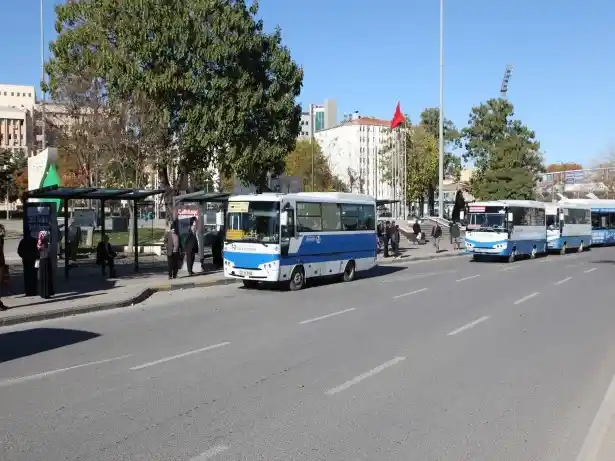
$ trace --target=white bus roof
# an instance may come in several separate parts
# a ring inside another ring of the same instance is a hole
[[[615,208],[615,200],[609,199],[563,199],[557,203],[564,204],[579,204],[584,205],[590,208]]]
[[[230,196],[228,201],[280,201],[283,199],[310,202],[319,202],[332,203],[345,202],[369,204],[375,204],[375,199],[369,195],[352,193],[334,192],[303,192],[299,193],[288,194],[276,193],[248,194]]]
[[[470,208],[475,206],[482,207],[514,206],[521,207],[545,208],[545,203],[543,202],[527,200],[503,200],[499,201],[495,201],[473,202],[469,204]]]
[[[583,209],[587,210],[591,209],[591,205],[590,205],[586,203],[576,202],[572,202],[564,200],[557,202],[557,204],[556,204],[559,208],[576,209]],[[615,205],[615,200],[614,202],[614,207]]]

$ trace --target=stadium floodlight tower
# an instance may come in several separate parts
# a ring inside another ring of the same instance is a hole
[[[507,94],[509,83],[512,73],[514,69],[514,65],[513,65],[508,64],[506,68],[504,76],[502,80],[500,92],[500,95],[502,99],[506,99],[507,98]]]

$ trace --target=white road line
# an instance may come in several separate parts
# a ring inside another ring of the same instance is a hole
[[[571,268],[579,266],[582,263],[576,263],[574,264],[569,264],[564,266],[564,268]]]
[[[603,443],[610,442],[611,438],[607,436],[607,430],[615,414],[615,375],[614,375],[602,402],[592,423],[577,457],[575,461],[596,461],[601,450]]]
[[[455,270],[446,270],[444,271],[421,273],[417,274],[407,277],[395,277],[384,280],[380,283],[392,283],[403,282],[423,278],[444,274],[458,272]]]
[[[484,316],[459,328],[448,333],[447,336],[453,336],[472,328],[477,325],[488,320],[491,317],[487,316]]]
[[[325,392],[326,395],[333,395],[337,393],[341,392],[362,381],[363,380],[383,371],[384,370],[406,359],[405,357],[397,357],[373,369],[354,378],[339,386],[332,388]]]
[[[137,366],[130,368],[131,371],[139,370],[173,360],[185,357],[191,355],[215,349],[231,344],[229,341],[205,347],[200,349],[189,351],[184,353],[150,362]]]
[[[498,270],[502,272],[506,271],[509,271],[517,268],[521,266],[518,265],[514,265]]]
[[[466,277],[456,280],[456,282],[460,282],[472,279],[479,277],[480,277],[480,274],[475,275]]]
[[[539,292],[535,292],[533,293],[528,295],[514,302],[514,305],[517,305],[522,303],[540,294]]]
[[[567,277],[554,283],[554,285],[560,285],[572,279],[572,277]]]
[[[585,270],[584,273],[590,273],[598,269],[596,268],[590,268],[592,269]]]
[[[87,363],[82,364],[60,369],[50,371],[33,375],[23,377],[8,379],[0,382],[0,387],[5,387],[16,384],[43,378],[56,374],[81,368],[91,366],[107,363],[124,359],[131,357],[131,354],[116,357]]]
[[[403,297],[408,296],[422,292],[428,290],[428,288],[423,288],[411,292],[405,293],[395,296],[392,297],[392,299],[398,299]]]
[[[356,309],[354,308],[351,308],[332,313],[318,317],[306,320],[299,322],[300,325],[307,324],[339,315],[349,312],[353,311]]]
[[[229,449],[228,448],[228,447],[224,445],[217,445],[219,446],[215,446],[210,449],[191,459],[190,461],[205,461]]]

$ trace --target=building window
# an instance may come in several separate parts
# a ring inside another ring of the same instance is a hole
[[[28,93],[28,97],[31,97],[31,93]]]

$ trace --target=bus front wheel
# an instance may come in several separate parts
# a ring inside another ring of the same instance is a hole
[[[289,289],[292,291],[297,291],[303,289],[305,285],[305,273],[303,267],[296,267],[293,271],[289,285]]]
[[[349,261],[347,264],[343,274],[343,281],[346,282],[350,282],[354,280],[356,275],[356,269],[354,261]]]
[[[584,249],[583,242],[581,242],[578,248],[578,252],[580,253],[584,251]]]
[[[511,263],[515,262],[516,258],[516,249],[513,249],[508,257],[508,262]]]

